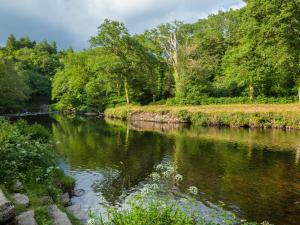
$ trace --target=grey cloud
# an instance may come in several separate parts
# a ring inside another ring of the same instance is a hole
[[[204,17],[211,13],[232,8],[230,7],[238,8],[243,6],[243,0],[167,0],[71,0],[20,0],[16,1],[8,0],[0,0],[0,43],[4,43],[7,37],[10,33],[14,33],[17,37],[26,36],[36,40],[41,40],[46,38],[50,41],[56,41],[59,47],[64,48],[72,46],[76,49],[81,49],[88,46],[88,40],[90,36],[95,34],[98,26],[105,18],[121,20],[126,24],[131,32],[136,33],[155,26],[162,22],[174,21],[175,19],[188,22],[192,22]]]

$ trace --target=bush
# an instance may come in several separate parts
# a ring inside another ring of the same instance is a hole
[[[1,120],[0,123],[0,178],[1,183],[11,183],[18,179],[22,180],[31,179],[44,179],[44,176],[48,176],[51,171],[47,170],[51,166],[55,165],[55,157],[50,144],[49,141],[50,134],[46,129],[39,125],[28,126],[26,122],[22,121],[12,124],[7,121]]]
[[[166,103],[168,105],[208,105],[229,104],[249,104],[253,103],[260,104],[284,104],[293,103],[298,101],[298,97],[296,96],[292,96],[290,97],[257,97],[254,102],[250,101],[249,97],[221,97],[217,98],[213,97],[207,97],[203,98],[203,97],[196,99],[180,99],[172,98],[167,100]]]

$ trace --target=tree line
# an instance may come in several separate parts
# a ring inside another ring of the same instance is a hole
[[[28,61],[28,54],[23,54],[24,48],[14,50],[13,61],[23,64],[26,60],[30,71],[34,71],[46,78],[48,87],[52,80],[52,98],[56,103],[56,109],[75,109],[80,111],[99,110],[119,104],[130,103],[148,104],[154,102],[180,104],[202,104],[207,99],[231,99],[235,101],[245,101],[253,102],[259,98],[283,98],[295,100],[300,91],[300,56],[300,0],[248,0],[243,8],[215,14],[191,24],[180,22],[162,24],[141,34],[131,34],[122,22],[107,20],[99,26],[97,35],[90,38],[90,48],[76,53],[71,49],[62,52],[52,51],[45,54],[51,58],[50,68],[40,68],[41,64],[34,61]],[[25,47],[26,51],[35,52],[40,43]],[[5,52],[10,47],[7,43]]]
[[[51,79],[59,68],[63,66],[60,62],[60,59],[64,53],[57,51],[56,42],[50,43],[46,41],[38,42],[32,41],[27,37],[16,39],[15,35],[10,35],[7,40],[6,45],[0,49],[0,111],[4,111],[10,109],[15,109],[22,107],[23,103],[38,96],[51,97]]]

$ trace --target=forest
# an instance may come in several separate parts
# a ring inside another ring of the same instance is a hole
[[[56,110],[75,110],[79,112],[100,111],[117,105],[132,104],[144,105],[153,104],[195,105],[225,103],[250,103],[254,102],[273,103],[297,102],[300,96],[300,0],[248,0],[246,6],[238,10],[221,11],[191,24],[178,21],[163,24],[139,34],[131,34],[123,23],[107,19],[99,26],[97,35],[90,38],[90,48],[80,51],[75,51],[71,48],[59,51],[55,42],[49,44],[47,41],[35,42],[26,37],[17,39],[12,35],[8,38],[5,46],[0,49],[0,111],[21,107],[27,100],[32,100],[38,96],[45,96],[52,99]]]

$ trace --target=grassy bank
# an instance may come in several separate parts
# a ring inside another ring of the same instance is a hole
[[[157,122],[185,122],[205,126],[219,126],[240,127],[265,128],[300,129],[300,104],[296,103],[294,104],[245,104],[223,105],[191,106],[168,106],[164,105],[142,106],[125,106],[107,109],[105,112],[105,117],[125,120],[139,120]]]
[[[51,134],[45,128],[40,125],[29,125],[24,121],[20,121],[13,123],[0,119],[0,188],[4,191],[6,196],[14,203],[18,214],[24,211],[31,209],[35,210],[35,218],[39,225],[45,225],[52,224],[48,211],[48,204],[55,204],[63,209],[63,204],[61,201],[61,194],[67,192],[72,194],[75,182],[72,178],[65,176],[64,172],[57,166],[57,157],[53,149]],[[17,204],[11,196],[15,193],[19,193],[24,194],[29,197],[30,203],[29,209]],[[78,221],[71,217],[73,224],[78,224]]]

